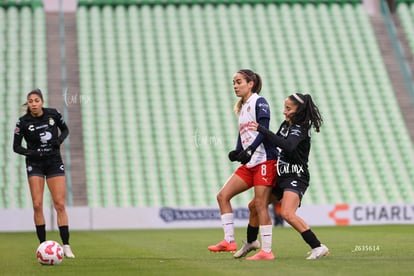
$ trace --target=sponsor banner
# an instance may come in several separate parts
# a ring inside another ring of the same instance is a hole
[[[220,213],[218,207],[153,207],[139,208],[135,207],[125,208],[100,208],[78,207],[67,207],[70,223],[70,228],[74,230],[133,229],[168,228],[221,228]],[[310,226],[333,226],[356,225],[387,224],[414,224],[414,204],[329,204],[325,205],[303,205],[297,212]],[[32,209],[22,209],[12,210],[3,208],[0,212],[0,232],[23,231],[34,231]],[[235,227],[247,227],[249,212],[246,207],[233,207],[235,222]],[[47,209],[45,213],[48,230],[57,230],[56,215],[55,210]]]
[[[297,214],[303,218],[309,225],[316,226],[332,226],[355,225],[386,224],[414,224],[414,204],[338,204],[334,205],[305,205],[298,209]],[[218,209],[192,208],[174,208],[164,207],[160,209],[159,216],[166,223],[175,225],[186,222],[211,221],[217,220],[220,221],[220,213]],[[248,208],[234,208],[235,225],[240,220],[247,226],[249,213]]]
[[[335,225],[358,225],[381,224],[414,224],[414,204],[368,204],[364,205],[350,204],[338,204],[329,212],[329,216],[335,223]]]

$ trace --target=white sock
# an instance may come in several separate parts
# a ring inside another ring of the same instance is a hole
[[[262,245],[262,250],[268,253],[272,251],[272,231],[273,225],[261,225],[259,226],[261,239]]]
[[[223,227],[224,233],[224,239],[228,242],[233,242],[234,240],[234,217],[233,213],[227,213],[222,215],[221,214],[221,219]]]

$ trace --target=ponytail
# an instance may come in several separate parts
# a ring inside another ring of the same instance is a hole
[[[310,94],[295,93],[291,95],[288,98],[297,104],[298,108],[292,119],[292,122],[300,125],[309,129],[313,127],[316,132],[320,132],[320,128],[323,122],[322,116],[321,115],[319,109],[314,102]]]
[[[233,109],[235,114],[239,115],[240,114],[243,102],[242,98],[241,100],[240,98],[235,104]]]

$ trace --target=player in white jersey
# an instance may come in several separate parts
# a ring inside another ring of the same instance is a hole
[[[234,217],[232,207],[230,201],[234,196],[254,187],[254,200],[260,224],[259,226],[262,244],[261,256],[250,260],[269,259],[275,258],[271,250],[272,240],[272,222],[267,207],[267,201],[271,193],[272,188],[275,182],[276,172],[277,153],[275,147],[271,145],[264,139],[263,134],[252,130],[249,126],[255,122],[261,125],[269,127],[270,117],[270,108],[265,98],[259,96],[262,85],[262,81],[260,75],[248,69],[241,69],[233,76],[233,87],[236,94],[240,99],[235,106],[235,113],[239,115],[239,132],[236,149],[229,153],[229,159],[232,161],[238,161],[243,164],[231,175],[217,195],[217,200],[220,208],[222,225],[224,230],[224,240],[215,245],[209,246],[208,249],[214,252],[234,252],[238,249],[234,237]]]

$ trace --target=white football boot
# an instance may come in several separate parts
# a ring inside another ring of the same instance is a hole
[[[320,259],[321,257],[329,255],[329,250],[325,245],[321,244],[321,246],[313,249],[308,253],[310,255],[305,259],[311,260],[316,259]]]
[[[70,245],[66,245],[68,244],[64,245],[63,244],[63,249],[65,257],[70,258],[75,258],[75,256],[72,251]]]
[[[241,249],[236,252],[233,256],[235,257],[233,258],[240,258],[244,257],[250,252],[256,250],[260,248],[260,242],[257,240],[254,241],[250,243],[246,242],[243,242],[243,245]]]

